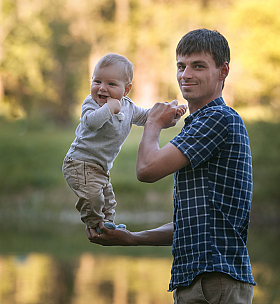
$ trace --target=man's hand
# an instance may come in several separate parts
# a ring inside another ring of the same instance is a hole
[[[115,228],[117,229],[110,229],[106,228],[102,222],[100,224],[99,222],[99,227],[102,232],[102,234],[96,233],[98,232],[94,229],[87,227],[85,228],[87,236],[90,241],[90,242],[98,244],[104,246],[130,246],[137,245],[132,241],[134,240],[133,235],[131,232],[125,229]]]
[[[156,124],[160,126],[160,129],[168,128],[176,125],[176,124],[180,118],[186,111],[186,106],[182,105],[178,106],[178,100],[174,100],[169,103],[156,103],[150,111],[148,115],[147,123],[152,123]]]
[[[107,103],[112,114],[116,114],[120,112],[121,108],[121,104],[119,100],[118,99],[114,99],[110,97],[108,97],[107,102]]]

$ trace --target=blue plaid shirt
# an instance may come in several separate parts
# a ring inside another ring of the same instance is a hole
[[[174,259],[171,274],[170,291],[181,285],[188,286],[199,273],[216,271],[225,273],[240,281],[255,284],[252,274],[249,257],[246,246],[252,196],[252,172],[251,155],[248,135],[244,124],[240,116],[232,109],[225,104],[222,97],[214,100],[185,119],[185,124],[181,131],[171,142],[190,160],[190,164],[176,172],[174,176],[174,216],[173,220],[174,226],[172,251]]]

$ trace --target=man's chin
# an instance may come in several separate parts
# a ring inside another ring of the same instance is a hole
[[[185,91],[182,95],[184,99],[189,100],[190,100],[195,97],[193,94],[186,92]]]

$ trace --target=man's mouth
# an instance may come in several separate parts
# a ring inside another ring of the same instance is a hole
[[[195,83],[181,83],[181,86],[184,87],[189,87],[194,86],[197,84]]]

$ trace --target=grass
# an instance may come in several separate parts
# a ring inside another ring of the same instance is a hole
[[[24,122],[7,123],[3,118],[0,122],[0,169],[2,173],[0,177],[0,208],[1,228],[6,222],[15,221],[18,226],[22,218],[26,223],[30,217],[34,221],[61,221],[61,213],[70,220],[72,211],[76,217],[74,205],[76,198],[64,181],[61,171],[63,159],[74,137],[75,126],[69,129],[57,129],[53,127],[39,128],[27,128]],[[117,214],[132,215],[131,222],[136,222],[136,217],[141,220],[147,212],[151,213],[156,212],[168,215],[168,219],[163,217],[162,221],[171,220],[173,207],[172,202],[173,176],[170,176],[154,184],[141,183],[137,180],[135,170],[137,151],[143,128],[134,127],[115,162],[110,174],[118,203]],[[280,176],[280,139],[279,135],[280,127],[280,122],[249,121],[245,120],[251,143],[254,173],[254,189],[252,209],[252,222],[279,222],[278,216],[279,212],[280,188],[277,183]],[[163,145],[179,132],[182,124],[162,132],[160,144]]]

